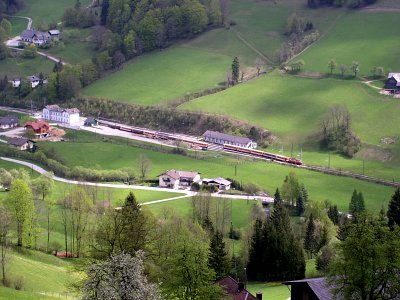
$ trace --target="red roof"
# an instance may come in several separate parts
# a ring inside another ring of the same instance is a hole
[[[32,127],[33,130],[38,130],[42,128],[48,130],[50,126],[49,125],[47,122],[40,120],[38,121],[28,121],[25,125],[25,127]]]
[[[257,300],[257,298],[245,289],[239,291],[239,286],[238,282],[231,277],[229,276],[228,276],[216,282],[219,285],[225,290],[228,295],[232,296],[232,300]]]

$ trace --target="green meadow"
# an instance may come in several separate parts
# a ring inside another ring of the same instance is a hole
[[[357,61],[360,66],[360,75],[368,76],[372,75],[371,71],[374,66],[383,66],[386,72],[391,71],[395,72],[400,70],[399,52],[400,42],[397,29],[400,25],[400,12],[376,12],[362,11],[348,14],[340,20],[337,24],[328,34],[313,45],[303,54],[299,58],[304,60],[306,64],[304,68],[308,70],[317,71],[323,73],[329,73],[328,65],[328,61],[332,59],[336,60],[338,67],[334,72],[340,74],[339,64],[346,64],[349,68],[347,74],[352,74],[350,67],[353,61]]]
[[[203,90],[209,88],[217,87],[219,83],[225,81],[226,70],[230,67],[231,57],[222,54],[210,53],[194,49],[175,48],[171,48],[162,51],[144,55],[126,64],[123,69],[95,82],[82,91],[84,95],[117,100],[118,101],[141,104],[150,105],[158,104],[172,100],[190,93]]]
[[[9,79],[16,77],[24,77],[40,73],[46,74],[50,73],[55,63],[51,61],[38,55],[35,59],[15,58],[7,58],[4,60],[0,60],[0,77],[7,75]]]
[[[276,187],[280,187],[286,175],[291,171],[295,171],[299,178],[304,183],[308,190],[311,198],[320,201],[328,199],[337,204],[340,210],[347,211],[349,200],[354,189],[362,191],[366,199],[367,207],[374,211],[378,211],[382,204],[387,205],[393,192],[392,188],[369,183],[349,178],[333,176],[291,167],[282,166],[278,164],[223,155],[213,152],[197,152],[197,159],[185,156],[161,153],[129,146],[103,142],[93,142],[89,143],[79,142],[66,142],[55,144],[40,144],[41,147],[52,147],[53,151],[63,157],[65,163],[70,166],[82,166],[106,169],[115,169],[129,166],[136,167],[139,154],[145,154],[152,162],[152,169],[149,176],[155,179],[160,174],[169,169],[200,171],[203,177],[215,177],[219,176],[233,178],[244,183],[252,182],[258,185],[268,193],[272,195],[275,191]],[[237,172],[235,177],[235,164]]]

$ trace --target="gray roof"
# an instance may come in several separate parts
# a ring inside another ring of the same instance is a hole
[[[39,77],[35,75],[32,75],[27,77],[31,82],[38,81],[41,79]]]
[[[249,138],[245,137],[237,136],[223,133],[207,130],[203,135],[203,137],[207,137],[227,141],[234,143],[247,144],[252,141]]]
[[[22,138],[9,138],[8,141],[10,145],[17,146],[21,146],[25,144],[29,141],[29,139],[21,137]]]
[[[50,30],[47,32],[51,35],[59,35],[60,33],[60,31],[56,29],[52,29],[54,30]]]
[[[21,38],[24,39],[31,39],[35,36],[40,39],[46,40],[50,38],[50,35],[46,32],[36,31],[38,30],[25,29],[20,35]]]
[[[76,108],[66,109],[62,108],[57,105],[46,105],[48,106],[44,107],[50,111],[64,112],[65,111],[71,114],[72,113],[79,113],[80,111]]]
[[[324,277],[320,277],[318,278],[314,278],[299,280],[295,280],[291,281],[283,282],[283,284],[288,285],[293,285],[297,284],[306,283],[320,300],[329,300],[333,299],[332,288],[332,286],[329,286]],[[339,294],[336,299],[341,299]]]
[[[392,78],[393,77],[397,82],[396,86],[399,86],[400,88],[400,73],[389,73],[388,75],[388,79]]]
[[[19,120],[14,116],[8,116],[4,117],[0,117],[0,124],[3,125],[10,125],[19,123]]]
[[[218,177],[216,178],[209,179],[205,178],[204,177],[203,182],[215,182],[219,184],[225,185],[229,185],[233,182],[230,182],[230,181],[220,177]]]
[[[96,119],[93,117],[87,117],[85,121],[87,123],[92,123],[96,122]]]

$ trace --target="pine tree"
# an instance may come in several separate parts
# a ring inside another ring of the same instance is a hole
[[[302,182],[300,188],[300,189],[303,199],[305,203],[308,201],[308,191],[306,189],[304,184]]]
[[[239,79],[239,71],[240,67],[239,65],[239,61],[238,57],[235,57],[232,63],[232,78],[233,84],[237,83]]]
[[[304,240],[304,248],[307,252],[309,256],[309,258],[312,258],[312,256],[315,250],[316,246],[315,230],[315,226],[314,219],[312,214],[310,214],[310,215],[307,226],[306,233]]]
[[[396,224],[400,226],[400,188],[398,188],[393,195],[389,203],[387,214],[389,226],[392,227]]]
[[[353,192],[349,206],[349,212],[354,216],[355,216],[365,211],[365,205],[364,198],[361,192],[359,194],[355,189]]]
[[[275,193],[274,196],[274,205],[276,205],[282,202],[280,193],[279,188],[277,188]]]
[[[216,231],[212,237],[210,244],[210,251],[208,261],[209,267],[213,269],[216,275],[216,280],[224,277],[228,274],[229,264],[225,247],[225,242],[223,241],[223,237],[222,232]]]
[[[249,253],[249,262],[247,267],[247,271],[249,278],[258,280],[262,279],[261,275],[263,267],[261,263],[263,260],[264,249],[263,240],[263,235],[262,231],[263,227],[263,222],[259,219],[257,219],[254,224],[253,231]]]
[[[357,204],[358,209],[358,213],[366,212],[365,211],[365,203],[363,195],[361,192],[359,192],[358,197],[358,202],[357,200],[358,206]]]
[[[339,221],[339,213],[337,207],[337,205],[330,205],[327,212],[328,216],[333,223],[334,225],[338,225]]]
[[[103,0],[102,4],[101,9],[100,19],[101,25],[105,25],[107,24],[107,20],[109,7],[109,0]]]
[[[299,216],[302,216],[304,213],[305,208],[304,201],[302,194],[301,193],[298,195],[297,204],[297,212]]]

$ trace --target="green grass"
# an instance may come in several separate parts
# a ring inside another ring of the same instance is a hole
[[[40,293],[35,293],[23,291],[18,291],[12,288],[8,288],[1,286],[0,287],[0,300],[7,300],[11,299],[16,300],[38,300],[55,299],[59,299],[58,294],[56,297],[52,297],[39,294]]]
[[[0,61],[0,77],[4,77],[6,74],[11,80],[11,78],[20,76],[24,78],[24,77],[28,76],[42,72],[44,74],[48,74],[51,72],[55,62],[53,62],[40,56],[33,59],[15,58],[9,58]]]
[[[20,35],[22,31],[26,29],[28,24],[28,20],[26,19],[14,17],[15,18],[11,18],[10,21],[12,26],[11,35],[12,37]]]
[[[278,282],[271,283],[249,282],[247,284],[247,290],[253,294],[255,296],[257,292],[261,292],[263,295],[263,299],[284,300],[290,298],[290,291],[288,287]]]
[[[229,68],[232,58],[226,55],[210,53],[193,49],[171,48],[160,52],[156,52],[142,56],[125,65],[124,69],[99,80],[82,91],[83,95],[93,96],[112,99],[125,102],[152,105],[175,99],[188,93],[202,90],[218,86],[218,83],[224,82],[227,68]]]
[[[53,22],[57,23],[61,21],[61,18],[66,8],[73,7],[76,1],[74,0],[56,0],[58,1],[50,0],[24,0],[25,6],[19,11],[18,11],[17,15],[31,17],[35,23],[36,20],[42,20],[48,23]],[[89,0],[81,0],[82,7],[86,7],[91,1]]]
[[[8,273],[12,281],[19,277],[23,277],[24,287],[23,289],[28,292],[41,293],[47,292],[59,293],[63,293],[67,291],[67,285],[75,281],[79,278],[76,273],[72,273],[72,264],[68,261],[59,259],[59,258],[36,251],[22,249],[21,253],[14,251],[10,252],[9,255],[10,261]]]
[[[295,171],[308,190],[311,198],[320,201],[328,199],[337,204],[340,210],[347,211],[349,202],[353,188],[362,191],[366,199],[367,208],[378,212],[382,204],[387,205],[393,191],[391,188],[343,177],[332,176],[300,169],[295,169],[271,163],[259,161],[250,161],[246,159],[218,155],[212,152],[204,153],[198,153],[198,159],[170,154],[166,154],[138,148],[102,142],[92,143],[81,143],[65,142],[50,145],[57,153],[63,157],[67,165],[74,166],[80,165],[87,166],[95,166],[105,169],[115,169],[127,166],[136,166],[137,157],[141,154],[145,154],[152,162],[152,168],[150,176],[155,178],[159,174],[169,169],[192,170],[201,172],[203,177],[215,177],[219,176],[233,178],[244,183],[251,181],[257,184],[272,195],[277,187],[281,186],[284,178],[291,171]],[[237,176],[234,175],[235,166],[238,162]]]
[[[305,69],[325,73],[330,72],[327,66],[329,60],[334,59],[338,62],[338,69],[334,72],[340,74],[339,65],[344,64],[351,66],[352,61],[358,61],[360,66],[360,75],[364,75],[371,76],[371,71],[374,66],[382,66],[387,71],[399,71],[400,67],[400,62],[398,58],[400,45],[397,28],[400,26],[400,13],[355,12],[347,15],[322,39],[299,57],[304,60],[306,64]]]

